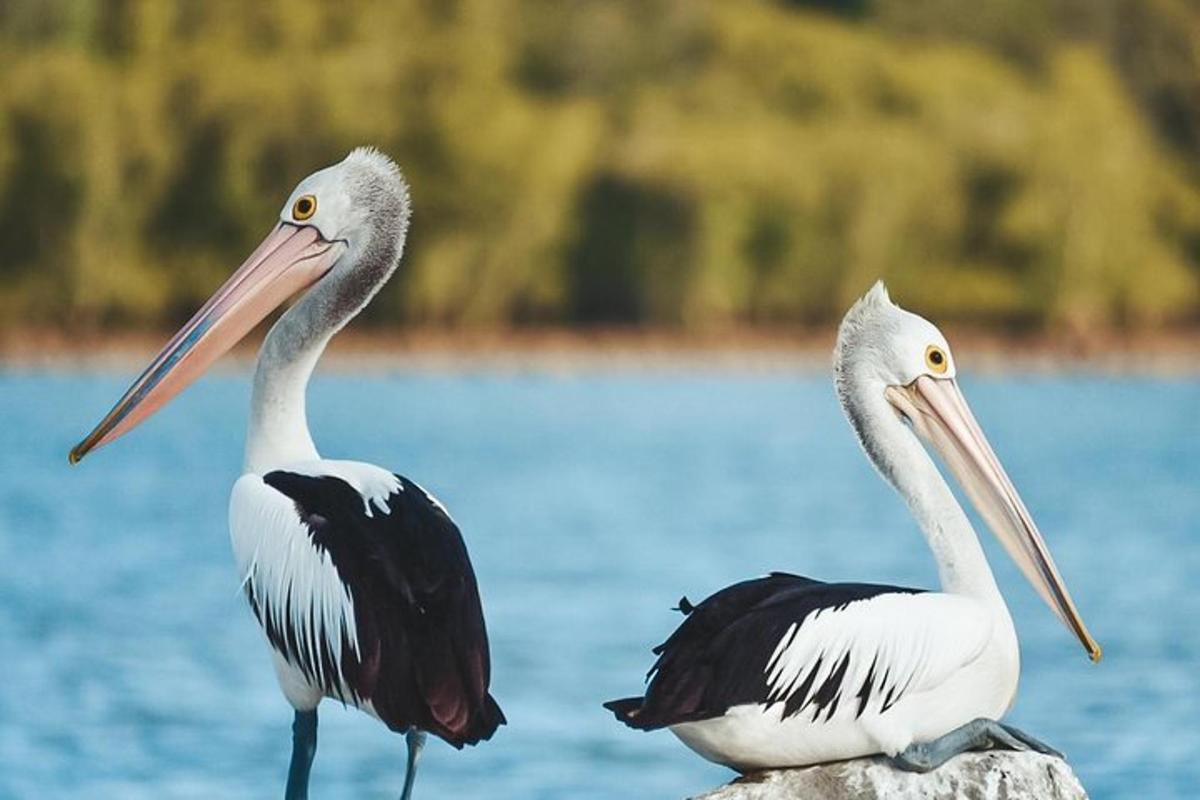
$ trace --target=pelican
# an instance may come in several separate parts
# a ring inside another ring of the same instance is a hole
[[[700,756],[740,771],[805,765],[883,753],[904,770],[927,772],[964,750],[994,747],[1059,754],[1033,737],[1000,721],[1014,702],[1019,678],[1018,642],[1013,622],[970,522],[920,440],[933,447],[1043,599],[1098,662],[1102,650],[1089,633],[1036,526],[967,405],[956,381],[956,365],[944,336],[933,324],[894,305],[880,282],[850,309],[839,329],[834,358],[837,395],[865,453],[882,477],[902,496],[919,525],[937,562],[942,592],[860,583],[827,583],[781,572],[727,587],[693,607],[684,597],[679,606],[687,618],[659,648],[644,695],[605,703],[624,724],[643,731],[667,727]]]
[[[262,346],[254,378],[243,472],[234,485],[229,510],[232,546],[248,603],[267,638],[279,686],[294,709],[293,744],[286,790],[288,800],[306,797],[316,742],[318,703],[327,697],[361,709],[406,736],[408,756],[402,799],[410,798],[419,755],[429,732],[458,748],[488,739],[506,719],[489,691],[491,658],[476,580],[461,534],[443,505],[414,482],[370,463],[320,458],[306,423],[305,397],[308,380],[329,339],[368,303],[397,268],[406,237],[410,212],[408,187],[395,163],[374,149],[358,148],[339,163],[308,176],[295,188],[266,239],[155,357],[102,421],[69,455],[72,462],[127,433],[190,384],[269,313],[299,291],[305,293],[272,327]]]

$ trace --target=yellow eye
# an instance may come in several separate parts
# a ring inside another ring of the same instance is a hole
[[[315,214],[317,206],[316,197],[313,195],[304,195],[297,199],[293,206],[292,214],[294,219],[298,221],[308,220]]]
[[[932,372],[939,374],[945,373],[948,367],[948,358],[944,351],[935,345],[931,345],[926,349],[925,356],[926,364]]]

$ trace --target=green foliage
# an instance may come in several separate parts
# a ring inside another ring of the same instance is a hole
[[[1070,3],[1006,0],[970,16],[943,0],[832,3],[702,3],[694,1],[408,0],[391,3],[0,0],[0,326],[49,325],[71,330],[177,323],[207,296],[266,230],[294,181],[360,143],[374,143],[399,160],[414,187],[414,231],[401,273],[368,312],[375,321],[460,326],[560,323],[636,323],[697,327],[744,323],[827,323],[876,277],[885,276],[903,301],[939,316],[1011,325],[1066,326],[1079,332],[1193,320],[1199,308],[1200,186],[1187,154],[1200,135],[1200,93],[1196,92],[1198,11],[1184,0],[1099,4],[1100,10],[1068,14]]]

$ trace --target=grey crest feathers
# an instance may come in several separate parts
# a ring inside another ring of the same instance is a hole
[[[867,435],[869,412],[857,398],[870,395],[862,386],[863,382],[879,381],[880,387],[878,398],[883,403],[882,382],[873,366],[887,361],[886,344],[899,325],[899,319],[905,312],[892,302],[883,281],[879,279],[847,312],[839,327],[833,358],[834,383],[838,399],[859,443],[870,461],[889,483],[894,483],[895,471],[882,450],[872,444],[873,439]]]
[[[900,310],[891,300],[887,289],[882,280],[878,280],[866,293],[853,304],[840,323],[834,353],[834,370],[840,372],[848,357],[858,348],[864,345],[868,340],[883,341],[888,337],[879,335],[881,329],[895,328],[896,312]]]
[[[346,320],[355,315],[374,297],[395,271],[403,254],[411,212],[409,188],[398,166],[388,157],[373,147],[359,147],[352,151],[344,161],[347,191],[356,207],[361,210],[367,235],[353,261],[353,270],[343,277],[344,284],[337,297],[337,315]]]
[[[411,201],[409,187],[399,167],[387,156],[374,147],[357,147],[342,162],[346,191],[362,218],[361,223],[368,232],[357,259],[356,271],[363,274],[367,284],[373,284],[376,291],[390,276],[402,256],[411,213]],[[367,297],[355,298],[364,304],[375,292],[370,290]]]
[[[395,221],[402,231],[406,229],[411,215],[411,204],[409,187],[399,167],[390,158],[374,147],[360,146],[351,151],[343,162],[347,174],[348,190],[355,202],[365,208],[374,216],[383,216]]]
[[[884,282],[880,279],[859,299],[853,304],[840,323],[833,357],[833,367],[837,391],[844,404],[852,377],[851,373],[856,364],[879,363],[885,354],[881,352],[873,354],[877,358],[861,358],[865,349],[879,349],[885,346],[898,326],[902,311],[891,300]]]

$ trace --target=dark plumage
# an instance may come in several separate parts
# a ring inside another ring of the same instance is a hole
[[[649,684],[644,696],[611,701],[604,704],[620,721],[636,729],[649,730],[722,716],[732,706],[758,704],[768,702],[767,664],[791,626],[802,622],[819,609],[839,609],[850,603],[886,593],[916,593],[920,590],[885,585],[828,583],[786,573],[772,573],[766,577],[742,582],[720,590],[694,607],[684,597],[678,606],[687,618],[665,642],[652,650],[659,657],[647,675]],[[815,715],[832,716],[839,702],[861,701],[856,696],[864,687],[841,687],[849,660],[847,654],[820,685],[812,685],[820,664],[813,666],[802,683],[785,701],[785,717],[809,707]]]
[[[371,516],[366,516],[364,497],[342,478],[273,471],[264,475],[263,482],[292,499],[315,547],[326,552],[353,598],[359,653],[345,643],[337,670],[324,669],[325,676],[339,676],[354,696],[342,700],[370,702],[378,715],[393,731],[404,731],[413,727],[432,732],[457,748],[489,738],[506,719],[489,692],[490,662],[487,635],[474,573],[458,528],[442,508],[417,485],[397,475],[402,490],[387,496],[384,511],[375,506]],[[312,680],[319,673],[305,648],[297,645],[306,632],[276,629],[263,623],[272,644]],[[251,594],[250,601],[261,622],[269,617],[260,613],[257,600]],[[325,685],[326,694],[341,696],[339,686]],[[316,647],[317,657],[330,658],[328,648]]]

